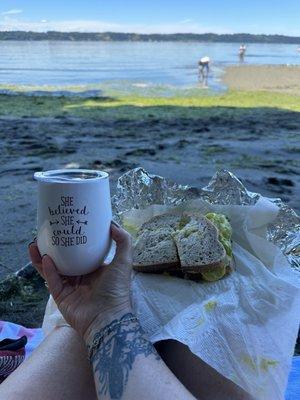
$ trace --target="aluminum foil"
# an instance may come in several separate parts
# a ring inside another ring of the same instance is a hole
[[[116,195],[112,198],[114,214],[117,220],[123,213],[133,209],[142,209],[150,205],[156,204],[171,205],[178,205],[196,198],[200,198],[212,204],[235,205],[254,205],[261,195],[248,191],[238,178],[230,172],[225,170],[219,171],[214,175],[207,186],[199,189],[181,185],[171,182],[161,176],[148,174],[143,168],[135,168],[122,175],[118,181]],[[280,248],[287,257],[292,267],[296,273],[300,273],[300,217],[290,208],[279,199],[268,198],[279,207],[279,212],[277,217],[273,224],[268,227],[268,239]]]

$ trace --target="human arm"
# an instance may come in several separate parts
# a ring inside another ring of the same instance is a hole
[[[192,400],[194,398],[173,374],[159,356],[151,342],[146,337],[138,321],[130,311],[117,317],[109,323],[100,323],[98,328],[94,328],[90,336],[85,339],[88,346],[92,346],[93,339],[101,338],[99,347],[96,344],[96,350],[91,352],[91,358],[94,374],[97,394],[99,399],[122,399],[126,400],[145,399],[149,400],[164,399]]]
[[[170,398],[184,400],[190,400],[194,398],[167,367],[143,332],[138,320],[132,312],[129,295],[132,259],[131,258],[131,243],[130,236],[122,229],[112,225],[112,237],[118,246],[115,257],[111,264],[100,268],[94,273],[79,277],[63,277],[58,274],[55,266],[50,257],[45,256],[41,259],[35,242],[30,245],[30,253],[33,264],[47,281],[49,290],[66,320],[81,336],[90,350],[97,395],[99,400],[114,399],[132,400],[145,398],[152,400]],[[93,341],[98,338],[102,338],[96,341],[93,348]]]

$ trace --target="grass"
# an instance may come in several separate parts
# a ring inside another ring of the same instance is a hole
[[[190,97],[142,97],[136,96],[83,98],[79,97],[30,96],[26,95],[0,95],[0,115],[4,116],[25,117],[58,117],[69,116],[102,119],[118,119],[155,118],[167,119],[176,117],[187,118],[212,117],[225,115],[234,117],[238,113],[246,112],[250,109],[256,108],[262,112],[261,108],[273,108],[300,112],[300,97],[281,93],[230,91],[224,94],[218,95]]]
[[[180,164],[181,162],[181,158],[177,156],[173,155],[169,156],[168,159],[169,161],[173,161],[177,164]]]
[[[300,161],[296,159],[287,159],[283,160],[274,158],[270,159],[266,159],[260,156],[242,153],[241,155],[232,161],[231,160],[231,165],[235,167],[250,168],[256,169],[259,168],[270,169],[276,172],[281,173],[290,173],[293,167],[298,168],[300,167]]]
[[[229,150],[225,147],[217,144],[215,145],[203,146],[203,153],[207,156],[209,156],[217,154],[223,154]]]

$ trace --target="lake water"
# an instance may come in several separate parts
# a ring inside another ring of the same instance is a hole
[[[0,84],[37,85],[52,85],[56,86],[67,85],[100,85],[114,89],[135,88],[139,89],[155,87],[190,88],[197,86],[197,61],[204,56],[209,56],[212,61],[212,66],[209,81],[209,86],[214,89],[222,88],[220,77],[225,66],[239,64],[238,54],[239,44],[208,43],[156,42],[46,42],[1,41],[0,46]],[[245,64],[285,64],[300,65],[300,53],[295,45],[263,44],[248,44]]]

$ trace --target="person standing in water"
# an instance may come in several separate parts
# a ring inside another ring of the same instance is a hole
[[[243,62],[244,60],[244,58],[246,51],[247,48],[246,47],[244,44],[242,44],[239,49],[239,56],[240,62]]]
[[[199,67],[199,81],[205,86],[207,86],[209,70],[210,70],[210,58],[207,56],[203,57],[202,57],[198,63]]]

